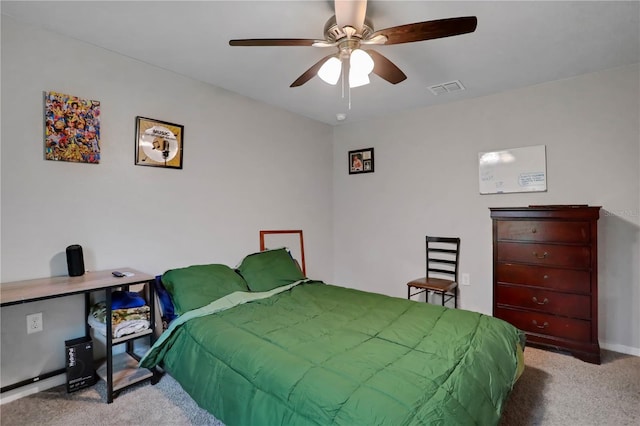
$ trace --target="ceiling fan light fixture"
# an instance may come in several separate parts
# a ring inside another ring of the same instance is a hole
[[[349,60],[349,87],[352,88],[359,87],[370,83],[369,75],[373,70],[374,66],[374,62],[370,55],[361,49],[356,49],[352,51]]]
[[[356,49],[352,51],[350,58],[350,62],[351,70],[355,70],[359,74],[364,74],[369,75],[373,70],[374,66],[374,62],[370,55],[361,49]]]
[[[369,77],[367,73],[360,73],[353,69],[351,69],[349,73],[349,87],[354,88],[366,85],[370,83]]]
[[[336,85],[340,77],[342,65],[341,60],[334,56],[329,59],[322,65],[317,74],[321,79],[327,83],[332,85]]]

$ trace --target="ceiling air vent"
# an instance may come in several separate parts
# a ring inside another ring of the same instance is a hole
[[[462,84],[459,80],[449,82],[440,84],[429,87],[429,90],[436,96],[447,93],[465,90],[464,86]]]

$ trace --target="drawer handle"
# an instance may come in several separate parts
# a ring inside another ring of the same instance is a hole
[[[532,299],[533,302],[539,305],[544,305],[548,303],[549,302],[547,298],[545,297],[543,301],[541,302],[538,301],[537,297],[534,296]]]
[[[532,230],[532,234],[533,232],[535,234],[537,231],[536,227],[535,229],[534,227]]]
[[[538,255],[538,253],[534,251],[533,253],[533,257],[534,256],[539,259],[545,259],[549,253],[545,252],[541,255],[542,256]]]
[[[538,325],[538,324],[536,320],[532,320],[532,324],[538,328],[541,329],[543,329],[549,326],[548,322],[545,321],[543,324],[544,325]]]
[[[549,277],[546,273],[543,277],[543,279],[547,280]]]

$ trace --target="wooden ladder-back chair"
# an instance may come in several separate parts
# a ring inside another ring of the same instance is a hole
[[[426,292],[426,300],[428,303],[428,297],[430,292],[440,294],[443,306],[452,299],[454,300],[454,308],[457,308],[458,276],[460,238],[446,237],[434,237],[426,236],[426,277],[416,279],[407,283],[408,298]],[[420,289],[412,294],[412,288]]]

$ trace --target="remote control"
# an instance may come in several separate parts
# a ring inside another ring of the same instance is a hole
[[[112,274],[113,276],[118,277],[124,277],[127,276],[123,273],[119,271],[113,271]]]

